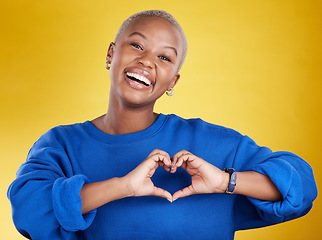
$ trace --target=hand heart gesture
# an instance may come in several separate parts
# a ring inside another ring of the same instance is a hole
[[[161,150],[154,150],[140,165],[124,177],[126,180],[129,191],[131,196],[143,196],[152,195],[162,197],[167,199],[171,202],[179,198],[185,197],[193,194],[212,193],[224,193],[227,187],[229,179],[229,175],[211,164],[187,151],[183,150],[174,155],[171,162],[169,154]],[[174,193],[173,197],[168,191],[154,186],[154,184],[151,179],[155,171],[159,166],[163,166],[166,171],[173,173],[175,173],[178,167],[182,167],[184,169],[191,175],[192,179],[191,185]]]

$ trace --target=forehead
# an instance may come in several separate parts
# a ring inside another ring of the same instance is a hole
[[[161,17],[151,16],[139,16],[129,24],[121,35],[121,38],[127,37],[134,32],[138,32],[144,35],[148,38],[153,38],[159,41],[164,41],[173,44],[175,44],[179,49],[182,45],[183,40],[181,34],[177,28],[173,24],[167,20]]]

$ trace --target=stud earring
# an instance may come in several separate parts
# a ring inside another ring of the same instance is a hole
[[[106,62],[105,64],[105,68],[108,70],[110,70],[109,62]]]
[[[105,68],[108,70],[110,70],[110,66],[108,65],[112,62],[110,62],[110,58],[108,57],[107,57],[105,65]]]
[[[168,96],[172,96],[174,94],[174,90],[175,89],[171,88],[167,90],[166,93]]]

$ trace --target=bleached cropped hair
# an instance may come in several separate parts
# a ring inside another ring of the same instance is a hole
[[[146,10],[148,11],[143,11],[136,13],[125,20],[122,24],[117,33],[114,41],[115,41],[116,44],[119,37],[136,18],[141,17],[160,17],[170,22],[180,33],[182,37],[184,46],[183,47],[183,55],[182,59],[180,63],[179,70],[182,66],[187,54],[187,40],[182,28],[175,18],[172,15],[165,11],[161,10]]]

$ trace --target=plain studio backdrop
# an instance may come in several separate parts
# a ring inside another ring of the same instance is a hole
[[[232,128],[254,139],[258,144],[267,146],[274,150],[288,150],[304,158],[313,168],[318,185],[321,178],[322,121],[321,117],[322,21],[322,5],[320,0],[301,1],[297,0],[237,0],[223,1],[219,0],[197,1],[186,0],[142,1],[75,0],[63,1],[36,0],[32,1],[19,0],[15,1],[1,1],[0,76],[1,81],[0,94],[1,113],[0,126],[0,183],[1,195],[0,231],[2,239],[23,239],[15,229],[11,216],[10,204],[6,196],[7,187],[14,180],[17,169],[25,161],[29,148],[45,132],[56,125],[87,121],[105,113],[107,109],[110,79],[104,65],[109,42],[113,41],[118,28],[127,17],[136,12],[149,9],[163,9],[174,15],[182,26],[187,36],[189,49],[186,61],[181,71],[181,78],[172,97],[163,96],[156,106],[156,112],[173,113],[186,118],[199,117],[209,122]],[[236,233],[236,239],[285,239],[315,239],[320,233],[322,208],[319,197],[314,203],[312,211],[305,217],[275,226]]]

